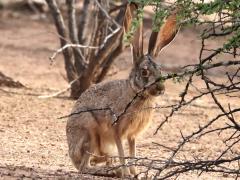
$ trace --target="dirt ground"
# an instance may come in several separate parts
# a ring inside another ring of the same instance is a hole
[[[0,13],[0,71],[13,78],[23,83],[27,88],[17,89],[4,87],[0,87],[0,179],[99,179],[100,177],[78,174],[71,163],[68,154],[65,131],[66,119],[57,119],[69,113],[75,101],[68,99],[69,94],[67,93],[57,98],[39,99],[39,95],[51,94],[67,87],[63,62],[61,54],[59,55],[51,67],[48,57],[52,55],[53,51],[59,47],[59,42],[54,27],[49,19],[37,19],[26,15],[5,11]],[[142,137],[139,137],[137,144],[137,152],[138,156],[153,158],[158,158],[168,154],[167,150],[153,144],[152,142],[156,142],[170,146],[176,145],[176,140],[179,135],[178,129],[182,129],[184,133],[191,132],[198,127],[198,123],[203,123],[212,118],[218,111],[210,97],[206,97],[196,102],[193,106],[189,106],[182,111],[177,113],[171,120],[172,123],[167,124],[157,135],[153,136],[156,127],[169,112],[167,109],[159,109],[155,114],[153,124]],[[194,63],[196,61],[200,45],[200,41],[195,31],[184,29],[171,45],[163,51],[161,56],[159,57],[158,62],[181,65]],[[187,156],[197,151],[203,155],[211,156],[212,154],[219,153],[219,149],[223,146],[221,140],[210,138],[203,138],[202,143],[191,144],[186,152]],[[125,78],[128,74],[131,63],[131,57],[128,49],[116,61],[111,73],[106,80]],[[164,96],[159,97],[157,101],[159,105],[166,105],[174,103],[179,98],[179,94],[184,87],[184,84],[176,84],[171,81],[166,82],[166,92]],[[192,172],[177,179],[232,179],[232,176],[217,174],[208,174],[204,173],[199,177],[197,172]],[[238,100],[233,100],[233,104],[240,106]],[[198,79],[195,84],[204,87]],[[192,91],[192,95],[196,92]]]

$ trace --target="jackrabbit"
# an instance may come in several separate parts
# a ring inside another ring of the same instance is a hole
[[[69,155],[75,167],[81,172],[84,168],[89,168],[95,163],[105,162],[111,164],[110,157],[118,155],[121,165],[125,164],[123,141],[127,139],[129,146],[129,153],[130,157],[135,157],[136,153],[135,141],[136,137],[146,129],[150,124],[153,111],[154,101],[156,97],[164,92],[164,87],[163,82],[155,83],[143,91],[140,90],[152,83],[161,76],[161,71],[160,66],[155,63],[152,58],[156,57],[159,51],[173,40],[177,32],[176,23],[176,13],[172,13],[166,20],[159,32],[152,32],[149,43],[147,56],[143,54],[143,44],[142,23],[134,34],[132,42],[131,41],[134,66],[128,79],[111,81],[111,82],[100,83],[92,86],[81,95],[73,108],[72,113],[67,122],[66,132],[69,149]],[[137,5],[132,3],[127,6],[125,15],[124,26],[126,31],[129,29],[132,19],[136,14]],[[122,176],[129,175],[136,175],[137,173],[135,166],[125,167],[124,165],[121,170]],[[113,123],[117,116],[119,118],[114,126]],[[135,98],[136,94],[141,91],[142,92]]]

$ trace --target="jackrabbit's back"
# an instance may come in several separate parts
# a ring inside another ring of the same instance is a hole
[[[119,80],[107,82],[99,83],[100,84],[93,85],[82,94],[77,101],[74,107],[73,108],[72,113],[75,113],[87,110],[92,111],[101,112],[101,108],[103,112],[104,112],[106,108],[110,108],[112,112],[113,113],[117,116],[121,113],[129,102],[135,95],[135,93],[131,87],[130,88],[129,81],[126,79],[122,80]]]
[[[125,138],[128,136],[136,136],[148,127],[153,109],[151,108],[153,104],[153,98],[148,97],[146,98],[140,97],[136,97],[136,91],[131,87],[129,79],[124,80],[120,80],[112,81],[105,83],[101,83],[92,86],[81,95],[77,101],[72,111],[73,116],[69,118],[67,125],[69,128],[78,126],[79,128],[88,126],[90,126],[86,128],[92,129],[97,128],[104,132],[108,131],[112,126],[112,124],[117,117],[121,116],[118,121],[116,125],[121,137]],[[93,124],[97,124],[92,122],[93,117],[98,124],[95,128]],[[128,107],[129,103],[132,104]],[[91,115],[87,114],[91,112]]]

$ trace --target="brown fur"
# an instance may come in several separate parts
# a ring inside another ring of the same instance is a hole
[[[151,121],[151,116],[153,111],[151,107],[154,105],[154,97],[138,97],[129,108],[125,114],[120,118],[117,124],[113,126],[114,119],[111,112],[103,111],[96,111],[78,114],[70,117],[67,123],[67,137],[69,148],[69,154],[76,168],[80,170],[85,166],[90,166],[91,156],[85,155],[86,151],[97,156],[118,156],[115,138],[120,138],[121,141],[128,139],[134,139],[147,128]],[[116,116],[120,115],[124,110],[127,105],[134,97],[136,93],[130,84],[129,80],[121,80],[98,84],[93,86],[83,93],[81,97],[78,100],[72,111],[74,113],[79,112],[83,110],[110,107]],[[87,160],[83,160],[84,156]]]
[[[69,149],[69,155],[75,167],[81,171],[88,167],[89,168],[94,164],[102,162],[106,162],[106,165],[111,165],[111,161],[108,157],[115,156],[119,156],[120,164],[125,164],[123,144],[123,140],[127,140],[129,145],[129,156],[135,157],[136,153],[135,140],[150,124],[152,120],[153,107],[155,102],[155,97],[161,94],[164,90],[164,86],[161,82],[155,84],[144,91],[141,95],[134,99],[137,93],[145,87],[155,81],[161,74],[160,67],[152,61],[149,55],[144,56],[142,52],[142,27],[139,27],[132,43],[133,49],[133,53],[134,66],[128,79],[122,80],[117,80],[105,83],[94,85],[85,91],[79,98],[72,110],[72,114],[67,122],[66,132]],[[121,169],[122,176],[132,174],[136,175],[138,173],[133,165],[129,169],[126,166]],[[134,12],[130,13],[127,10],[126,17],[126,21],[131,21]],[[162,34],[170,37],[163,37],[158,41],[165,40],[169,41],[169,39],[176,34]],[[164,42],[153,43],[149,43],[153,46],[149,48],[159,49],[153,45],[168,44]],[[115,126],[113,123],[119,115],[120,117]],[[173,18],[172,15],[166,24],[168,25]],[[123,115],[122,114],[130,102],[132,102]],[[171,25],[164,28],[166,32],[168,27],[173,28]],[[83,113],[77,113],[82,111],[87,111]],[[130,8],[131,11],[137,8]],[[129,27],[130,22],[126,22]],[[156,41],[153,37],[151,41]],[[106,110],[106,108],[110,108],[112,110]],[[139,37],[139,41],[135,40]],[[97,109],[104,109],[102,110],[95,110]]]

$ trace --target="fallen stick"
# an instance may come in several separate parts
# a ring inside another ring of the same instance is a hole
[[[78,79],[79,81],[79,77],[69,83],[67,87],[67,88],[64,89],[52,94],[46,95],[41,95],[37,97],[43,99],[56,97],[66,92],[71,88],[72,84],[76,82]]]

